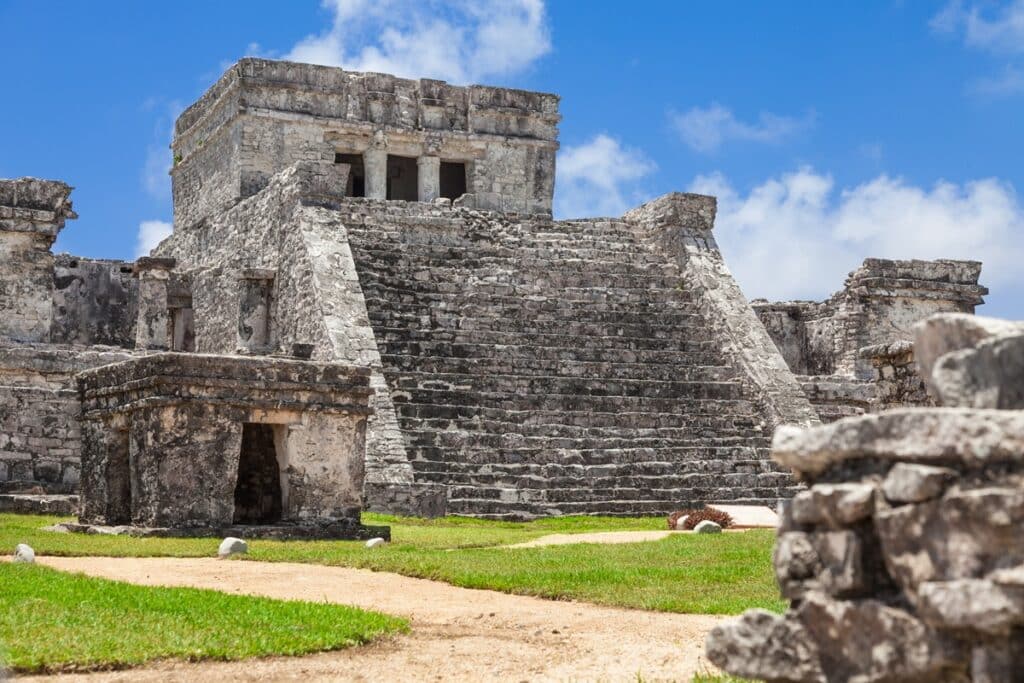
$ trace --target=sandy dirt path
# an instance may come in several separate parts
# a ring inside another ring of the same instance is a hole
[[[656,613],[510,595],[492,591],[464,589],[437,582],[366,570],[303,564],[164,558],[40,558],[39,563],[56,568],[146,585],[190,586],[277,598],[344,603],[410,618],[411,633],[364,647],[297,658],[271,658],[230,663],[188,663],[168,661],[126,671],[60,676],[59,681],[199,681],[334,680],[357,681],[492,680],[515,681],[556,680],[668,680],[688,682],[694,673],[707,667],[703,654],[704,634],[724,617]]]

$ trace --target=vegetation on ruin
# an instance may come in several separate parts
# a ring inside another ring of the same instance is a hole
[[[0,563],[0,647],[6,666],[20,672],[48,672],[122,668],[158,658],[231,660],[270,655],[295,655],[354,646],[409,627],[405,620],[347,606],[232,595],[209,590],[146,587],[66,573],[32,565]]]
[[[748,608],[759,607],[781,612],[786,605],[779,599],[770,560],[774,534],[770,529],[710,535],[678,534],[660,541],[613,545],[581,544],[514,549],[494,547],[521,542],[552,533],[663,529],[664,518],[553,518],[521,523],[458,518],[426,520],[364,514],[364,523],[391,525],[393,543],[371,550],[354,541],[250,541],[249,560],[303,562],[363,568],[443,581],[461,587],[483,588],[555,599],[570,599],[614,606],[684,613],[737,614]],[[29,544],[41,555],[180,556],[215,556],[219,539],[138,538],[51,533],[39,528],[59,520],[51,517],[0,515],[0,548],[12,548],[21,541]]]

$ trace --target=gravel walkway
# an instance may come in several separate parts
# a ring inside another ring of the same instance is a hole
[[[294,658],[279,657],[230,663],[189,663],[166,661],[127,671],[59,676],[59,681],[201,681],[334,680],[357,681],[493,680],[516,681],[551,680],[671,680],[688,682],[694,673],[708,668],[702,654],[704,634],[724,617],[656,613],[510,595],[493,591],[464,589],[441,583],[381,572],[304,564],[165,558],[42,558],[38,562],[55,568],[147,585],[190,586],[277,598],[337,602],[409,617],[412,632],[361,648]]]

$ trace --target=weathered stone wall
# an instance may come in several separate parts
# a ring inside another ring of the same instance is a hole
[[[235,491],[239,473],[244,423],[274,426],[275,474],[280,477],[281,505],[273,520],[264,523],[326,523],[344,519],[358,525],[363,493],[365,423],[369,410],[369,369],[330,364],[269,358],[163,353],[90,370],[77,375],[84,423],[81,520],[86,523],[123,524],[149,528],[225,528],[235,523]]]
[[[299,161],[334,161],[336,154],[366,154],[367,196],[384,199],[385,162],[387,154],[420,159],[465,162],[468,190],[477,206],[508,211],[550,212],[553,189],[555,152],[557,148],[558,96],[482,86],[456,87],[440,81],[402,79],[382,74],[347,72],[337,68],[246,58],[231,67],[203,97],[181,115],[175,127],[173,180],[176,225],[187,227],[264,188],[272,176]],[[437,162],[421,168],[421,172],[437,172]]]
[[[79,480],[81,437],[79,419],[80,406],[73,377],[80,370],[126,359],[130,355],[113,349],[103,351],[63,346],[21,344],[16,346],[0,345],[0,490],[21,490],[41,487],[48,492],[74,492]]]
[[[134,348],[137,310],[137,280],[133,278],[132,264],[121,261],[79,258],[65,253],[55,257],[53,276],[53,299],[50,341],[57,344],[98,345]]]
[[[792,602],[785,616],[754,609],[709,634],[706,647],[711,661],[732,674],[771,681],[1017,681],[1024,666],[1024,472],[1024,402],[1019,388],[1024,382],[1024,326],[1014,330],[971,316],[937,316],[920,325],[915,345],[926,350],[920,366],[949,408],[900,408],[807,430],[786,427],[775,434],[772,457],[795,471],[810,487],[784,506],[773,560],[782,595]]]
[[[0,338],[21,342],[44,342],[49,340],[52,314],[54,260],[50,247],[68,218],[76,218],[69,197],[72,188],[62,182],[22,178],[15,180],[0,179],[0,263],[4,264],[0,271]]]
[[[899,346],[910,336],[913,325],[935,313],[950,312],[972,313],[988,290],[977,284],[982,264],[971,261],[899,261],[867,258],[862,266],[848,276],[844,288],[825,302],[752,302],[753,307],[792,371],[799,376],[809,398],[824,421],[900,405],[931,405],[913,362],[912,348]]]

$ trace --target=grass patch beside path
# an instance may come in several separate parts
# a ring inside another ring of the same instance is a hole
[[[20,672],[44,672],[120,668],[163,657],[230,660],[269,655],[294,655],[336,649],[361,644],[386,634],[407,630],[407,621],[346,606],[231,595],[215,591],[180,588],[152,588],[65,573],[38,566],[0,563],[0,642],[7,665]]]
[[[364,523],[392,525],[392,543],[369,551],[359,542],[333,541],[251,541],[248,559],[313,563],[363,568],[437,580],[468,588],[481,588],[559,599],[572,599],[607,605],[683,613],[736,614],[748,608],[759,607],[781,612],[786,604],[779,599],[770,561],[774,532],[765,530],[709,535],[675,535],[662,541],[612,545],[580,544],[508,550],[492,547],[525,541],[552,533],[664,529],[663,518],[552,518],[523,523],[497,522],[463,518],[426,520],[364,514]],[[113,537],[45,532],[38,528],[58,520],[36,516],[0,515],[0,552],[10,553],[16,543],[27,542],[43,555],[185,556],[215,556],[218,539],[178,539]]]

